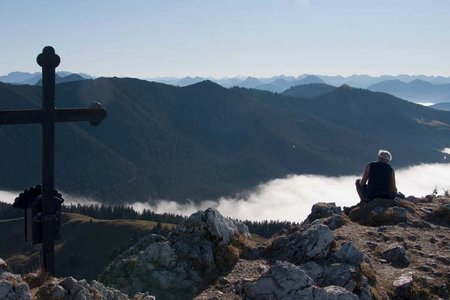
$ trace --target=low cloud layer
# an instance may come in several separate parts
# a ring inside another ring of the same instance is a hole
[[[307,175],[294,175],[281,179],[276,179],[260,185],[248,193],[237,197],[224,197],[214,201],[205,201],[198,203],[179,204],[173,201],[160,201],[155,205],[139,202],[131,204],[135,209],[140,211],[146,207],[160,213],[166,212],[188,215],[200,209],[215,207],[224,215],[235,218],[254,220],[280,220],[301,221],[308,215],[313,204],[319,202],[335,202],[340,206],[348,206],[356,204],[359,200],[354,187],[355,180],[358,176],[331,177]],[[450,164],[423,164],[396,171],[397,186],[399,190],[406,195],[422,196],[432,193],[435,186],[441,194],[446,190],[450,190]],[[68,196],[66,194],[67,202],[88,204],[96,202],[94,200]],[[0,200],[11,203],[18,193],[0,192]]]
[[[340,206],[350,206],[360,201],[355,191],[354,182],[358,176],[329,177],[312,175],[293,175],[286,178],[273,180],[260,185],[253,191],[245,195],[236,198],[226,197],[221,198],[216,201],[205,201],[198,204],[193,203],[182,205],[172,201],[161,201],[153,206],[143,203],[134,203],[133,206],[138,209],[149,208],[159,213],[168,212],[187,215],[200,209],[204,209],[208,207],[215,207],[223,214],[234,218],[254,220],[279,220],[300,221],[306,218],[313,204],[319,202],[335,202]],[[431,193],[436,186],[440,194],[450,189],[450,164],[424,164],[396,171],[397,188],[406,195],[423,196]]]

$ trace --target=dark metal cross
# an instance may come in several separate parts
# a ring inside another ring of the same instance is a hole
[[[55,229],[54,192],[54,176],[55,136],[55,122],[88,121],[94,126],[99,125],[106,116],[106,110],[98,103],[93,103],[89,109],[55,109],[55,68],[60,64],[60,57],[57,55],[52,47],[48,46],[43,49],[42,53],[37,56],[37,62],[42,68],[42,109],[38,110],[0,111],[0,124],[17,124],[38,123],[42,124],[42,143],[43,147],[42,154],[42,228],[43,237],[42,254],[42,259],[41,263],[43,271],[50,275],[54,275],[54,235]]]

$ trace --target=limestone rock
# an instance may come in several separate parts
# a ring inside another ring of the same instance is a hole
[[[319,202],[321,203],[317,203],[312,206],[310,215],[307,217],[307,221],[310,223],[315,220],[318,219],[326,218],[334,215],[338,215],[341,214],[341,208],[337,206],[336,206],[335,202],[331,203]]]
[[[179,224],[176,230],[179,233],[187,233],[191,234],[195,232],[199,232],[201,233],[206,230],[210,234],[218,240],[220,245],[228,245],[234,237],[241,234],[249,238],[249,232],[247,226],[239,222],[236,222],[228,218],[223,217],[215,208],[210,208],[204,211],[199,211],[191,215],[188,220]]]
[[[272,243],[271,248],[277,258],[280,258],[300,264],[308,260],[324,258],[328,255],[331,245],[334,240],[334,235],[328,226],[314,222],[304,230],[300,230],[286,237],[282,236],[276,239]]]
[[[346,242],[341,245],[341,247],[338,251],[334,253],[334,257],[338,259],[339,261],[348,263],[354,265],[358,265],[362,263],[363,261],[363,256],[364,256],[361,250],[352,242]]]
[[[316,220],[320,220],[320,223],[327,225],[331,229],[333,230],[340,227],[344,225],[346,221],[344,219],[341,213],[341,207],[337,206],[334,202],[332,203],[328,203],[320,202],[322,203],[317,203],[313,205],[312,209],[310,214],[305,221],[307,223],[311,223]]]
[[[323,299],[332,300],[356,300],[360,299],[356,295],[341,287],[337,286],[329,286],[324,288],[324,289],[326,293],[326,298]],[[318,300],[322,298],[320,298],[313,298]]]
[[[349,212],[349,216],[351,220],[362,225],[374,226],[393,225],[404,222],[413,221],[411,216],[414,212],[413,204],[409,200],[385,199],[377,198],[368,203],[358,205]]]
[[[37,288],[36,295],[37,299],[60,300],[93,300],[97,299],[114,300],[128,300],[129,298],[127,295],[116,289],[106,287],[100,282],[93,280],[90,284],[83,280],[78,281],[71,277],[62,279],[52,278]],[[155,300],[154,297],[147,294],[141,294],[135,296],[132,300]]]
[[[300,267],[305,270],[305,271],[315,282],[318,286],[325,287],[331,285],[343,287],[350,291],[354,291],[355,287],[359,284],[354,279],[362,276],[356,276],[358,273],[356,268],[348,264],[338,263],[326,264],[328,263],[319,264],[312,261],[305,264]]]
[[[166,298],[187,298],[194,293],[214,274],[226,269],[237,261],[239,254],[232,244],[240,240],[245,240],[250,236],[247,227],[243,224],[224,217],[215,209],[210,208],[204,211],[200,211],[193,214],[186,220],[179,224],[167,239],[154,235],[146,236],[134,246],[115,259],[100,276],[100,280],[107,285],[116,287],[129,294],[135,295],[137,292],[148,291],[155,292],[157,297]]]
[[[273,266],[256,281],[249,284],[244,288],[246,296],[252,299],[278,299],[282,300],[299,299],[325,300],[330,299],[335,299],[350,300],[359,299],[356,295],[341,287],[329,286],[325,288],[321,288],[316,286],[314,281],[299,267],[289,262],[285,262],[277,261]]]
[[[31,298],[29,286],[23,281],[20,275],[13,274],[9,272],[0,271],[0,299],[11,300],[30,300]],[[3,265],[7,268],[6,264]]]
[[[3,272],[8,272],[9,270],[9,268],[5,261],[1,258],[0,259],[0,273]]]
[[[393,282],[393,285],[395,289],[397,294],[400,295],[408,293],[410,291],[413,281],[413,273],[409,272],[404,274],[403,274],[397,279]]]
[[[405,249],[402,245],[394,244],[390,246],[381,254],[382,258],[389,262],[392,266],[399,268],[404,268],[408,266],[410,262],[410,260],[407,253]]]

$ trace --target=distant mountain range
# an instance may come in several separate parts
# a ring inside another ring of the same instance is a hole
[[[206,77],[186,77],[182,78],[170,77],[165,77],[147,78],[146,80],[168,84],[182,87],[187,86],[201,82],[205,80],[210,80],[226,88],[233,87],[239,87],[256,89],[270,91],[276,93],[282,93],[292,87],[309,84],[327,84],[331,86],[337,86],[346,85],[359,88],[366,88],[373,91],[378,91],[388,93],[405,100],[421,103],[427,103],[446,102],[450,101],[450,77],[417,75],[400,75],[394,76],[388,75],[384,75],[376,77],[365,75],[338,76],[320,75],[311,75],[305,74],[298,76],[286,76],[282,75],[265,78],[249,77],[216,78]],[[32,85],[39,84],[41,73],[35,73],[13,72],[5,76],[0,76],[0,82],[16,84],[28,84]],[[75,73],[65,72],[57,72],[57,83],[75,80],[92,79],[92,76],[83,73],[77,74],[77,78],[71,77]]]
[[[418,76],[405,75],[391,76],[386,75],[375,77],[364,75],[354,75],[346,77],[340,76],[302,75],[297,77],[287,76],[278,76],[267,78],[258,78],[254,77],[240,78],[237,77],[224,79],[205,78],[197,77],[194,78],[188,77],[180,79],[176,78],[169,78],[161,79],[155,78],[150,80],[161,82],[178,86],[184,86],[196,83],[205,80],[211,80],[225,87],[231,87],[235,86],[247,88],[251,88],[281,93],[292,87],[307,84],[327,84],[333,86],[347,85],[352,87],[365,88],[374,91],[386,92],[400,98],[414,102],[424,103],[429,102],[435,102],[450,101],[450,77],[437,76],[439,77],[418,75]]]
[[[393,80],[383,81],[376,84],[370,86],[368,90],[384,92],[391,94],[400,98],[416,102],[435,102],[450,101],[450,83],[444,84],[434,84],[420,79],[416,79],[410,82],[405,82],[398,80]]]
[[[179,87],[136,79],[100,78],[57,84],[57,106],[62,107],[85,107],[94,101],[101,101],[108,110],[108,118],[96,129],[86,124],[57,124],[56,183],[59,189],[77,195],[88,195],[106,202],[119,203],[160,199],[171,199],[179,201],[211,199],[244,191],[268,180],[292,174],[310,174],[337,175],[361,173],[365,163],[373,158],[379,148],[391,149],[395,157],[394,167],[406,166],[424,162],[443,162],[439,149],[450,147],[450,112],[441,111],[407,102],[384,93],[379,93],[343,86],[310,98],[283,95],[254,89],[234,88],[227,89],[209,80],[185,87]],[[20,190],[40,182],[41,131],[39,125],[0,126],[0,175],[0,189]],[[39,86],[0,84],[0,105],[2,110],[36,108],[41,106]],[[324,84],[313,84],[323,89]]]
[[[14,84],[20,84],[35,85],[40,83],[42,75],[41,72],[32,73],[22,72],[12,72],[8,74],[0,77],[0,82]],[[83,73],[78,74],[69,72],[62,71],[56,73],[56,81],[57,83],[89,79],[93,78],[91,76]]]
[[[85,80],[87,79],[78,74],[71,74],[63,77],[57,74],[55,74],[55,83],[57,84],[61,83],[77,81]],[[38,85],[42,85],[42,79],[41,79],[35,84]]]
[[[430,106],[430,107],[441,110],[450,111],[450,102],[441,102]]]

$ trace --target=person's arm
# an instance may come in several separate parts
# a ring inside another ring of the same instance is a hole
[[[360,182],[361,187],[362,186],[365,186],[367,183],[369,176],[370,168],[370,164],[367,164],[365,168],[363,176]]]
[[[395,177],[395,173],[393,169],[392,171],[392,187],[393,193],[397,193],[396,182]]]

